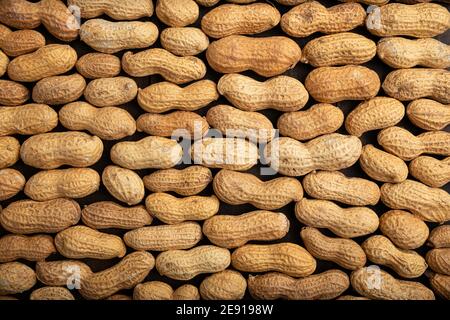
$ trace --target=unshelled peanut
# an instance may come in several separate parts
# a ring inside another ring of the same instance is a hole
[[[15,164],[19,160],[20,150],[20,145],[19,141],[15,138],[10,136],[6,136],[4,137],[0,137],[0,169],[6,168],[11,166]],[[0,113],[1,116],[1,110]]]
[[[136,286],[133,291],[133,300],[171,300],[173,295],[173,291],[172,287],[168,284],[160,281],[151,281],[147,282],[141,283]]]
[[[82,96],[86,86],[86,81],[80,74],[74,73],[76,74],[65,76],[54,76],[43,79],[38,82],[33,89],[32,94],[32,98],[35,102],[52,105],[59,105],[69,103],[76,100]]]
[[[7,71],[8,66],[10,61],[8,57],[4,54],[2,50],[0,50],[0,77],[4,75]]]
[[[30,300],[56,300],[60,301],[67,300],[75,300],[74,296],[72,294],[67,288],[59,287],[42,287],[38,289],[37,289],[32,292],[30,296]]]
[[[28,89],[23,85],[13,81],[7,80],[0,80],[0,105],[15,106],[25,103],[30,97],[30,93]]]
[[[17,262],[8,263],[0,264],[0,293],[1,295],[21,293],[27,291],[33,287],[36,283],[36,276],[34,270],[24,264]]]
[[[410,162],[409,168],[410,174],[418,180],[427,185],[431,187],[441,187],[450,182],[450,157],[440,160],[427,156],[420,156]]]
[[[22,235],[8,234],[0,238],[0,263],[9,262],[21,259],[32,261],[43,261],[48,258],[51,254],[55,253],[56,249],[52,237],[47,235],[26,236]]]
[[[14,169],[5,168],[7,169],[0,169],[0,201],[4,201],[13,197],[23,190],[26,182],[25,178],[22,173]]]
[[[32,52],[46,45],[46,40],[42,34],[34,30],[17,30],[19,31],[12,32],[0,39],[0,49],[6,54],[11,57],[15,57]]]
[[[39,104],[28,104],[23,106],[11,107],[0,107],[0,117],[2,121],[0,124],[0,136],[17,134],[24,135],[33,135],[47,132],[52,130],[58,125],[58,115],[52,108],[47,105]]]
[[[174,292],[172,296],[173,301],[174,300],[200,300],[200,294],[198,288],[190,284],[186,284],[177,288]]]
[[[57,261],[41,261],[36,263],[36,275],[39,281],[49,286],[67,286],[70,284],[74,285],[79,284],[85,280],[88,276],[92,275],[92,271],[88,265],[80,261],[74,260],[59,260]]]
[[[68,6],[75,6],[79,7],[81,17],[87,19],[91,19],[105,14],[115,20],[135,20],[140,18],[152,16],[154,10],[152,0],[99,0],[68,0]]]
[[[105,168],[102,174],[102,181],[104,185],[111,195],[115,198],[129,205],[135,205],[141,202],[145,195],[145,189],[144,184],[142,180],[137,173],[131,170],[119,167],[119,166],[110,165]]]
[[[165,24],[172,27],[183,27],[195,23],[198,18],[199,14],[199,7],[194,0],[158,0],[156,4],[156,14],[159,19]]]
[[[113,55],[101,53],[89,53],[84,55],[77,61],[76,66],[78,72],[86,78],[91,79],[106,78],[110,78],[118,76],[121,70],[121,62],[119,58]]]
[[[225,270],[207,277],[203,280],[200,286],[200,292],[202,299],[207,300],[240,300],[244,297],[246,290],[247,286],[247,282],[245,278],[238,272],[233,270]]]
[[[430,268],[437,273],[446,275],[450,275],[450,248],[435,248],[431,250],[426,254],[426,260]]]
[[[437,248],[439,248],[450,247],[450,226],[448,225],[442,225],[433,229],[428,239],[427,244],[432,247]]]
[[[418,99],[408,104],[406,113],[410,121],[415,125],[423,129],[428,130],[439,130],[443,129],[450,124],[450,104],[446,105],[440,103],[436,101],[428,99]]]
[[[194,56],[206,50],[209,45],[209,39],[201,29],[192,27],[174,27],[170,28],[167,28],[162,31],[160,36],[161,46],[165,49],[174,54],[180,56]]]
[[[137,96],[138,90],[136,82],[131,78],[119,76],[120,77],[107,78],[103,78],[92,80],[86,87],[84,94],[84,96],[88,102],[98,107],[113,106],[124,104],[133,100]]]
[[[435,292],[439,294],[442,297],[448,300],[450,300],[450,276],[447,275],[435,274],[430,277],[430,282],[431,286]]]

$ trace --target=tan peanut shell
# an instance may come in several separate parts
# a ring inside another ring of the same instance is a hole
[[[168,51],[176,55],[181,56],[194,56],[206,50],[209,45],[209,39],[201,29],[192,27],[171,27],[164,29],[161,33],[160,38],[161,46]]]
[[[133,300],[132,297],[131,297],[127,295],[119,294],[115,294],[105,299],[106,300],[111,300],[128,301]]]
[[[433,68],[442,68],[444,69],[450,67],[450,46],[435,39],[431,38],[418,39],[414,40],[398,37],[390,37],[386,38],[382,38],[377,45],[377,53],[379,58],[386,64],[394,68],[411,68],[417,66],[421,66]]]
[[[393,126],[399,123],[403,118],[405,114],[405,107],[401,102],[395,99],[386,97],[375,97],[358,105],[346,118],[345,125],[347,132],[358,137],[369,131],[381,129]]]
[[[246,290],[247,286],[247,282],[245,278],[238,272],[233,270],[226,270],[216,273],[205,278],[202,282],[200,286],[200,294],[203,300],[240,300],[244,297]]]
[[[390,210],[380,216],[380,231],[392,241],[397,246],[402,249],[416,249],[422,246],[426,241],[429,235],[429,230],[427,225],[419,218],[405,211],[399,210]]]
[[[281,135],[290,137],[299,140],[308,140],[324,134],[329,134],[338,130],[342,125],[344,121],[344,115],[340,108],[334,106],[329,104],[320,103],[314,105],[307,110],[303,111],[283,113],[279,118],[277,123],[277,127],[280,131]]]
[[[286,205],[292,201],[298,201],[302,199],[303,195],[303,190],[301,184],[297,179],[286,177],[275,178],[267,181],[263,181],[251,174],[238,172],[224,169],[215,175],[213,182],[214,192],[219,199],[226,203],[233,205],[238,205],[248,203],[259,209],[266,210],[276,210]]]
[[[193,165],[183,169],[165,169],[153,172],[143,178],[144,184],[146,188],[153,192],[167,192],[171,191],[184,196],[190,196],[198,194],[206,188],[213,179],[213,177],[210,169],[200,166]]]
[[[7,169],[0,169],[0,201],[4,201],[13,197],[23,190],[26,182],[25,178],[22,173],[14,169],[5,168]]]
[[[205,220],[216,214],[219,209],[219,201],[214,195],[210,196],[193,196],[181,198],[177,198],[167,193],[152,193],[145,200],[146,207],[150,214],[165,223],[170,224],[175,224],[190,220]]]
[[[423,129],[428,130],[441,130],[450,124],[450,105],[445,105],[433,100],[427,99],[418,99],[408,104],[407,108],[406,113],[410,121],[415,125]]]
[[[67,286],[70,284],[77,284],[77,281],[82,282],[89,276],[92,275],[92,271],[88,265],[80,261],[74,260],[59,260],[57,261],[41,261],[36,263],[36,275],[39,281],[49,286]]]
[[[305,86],[311,96],[317,101],[327,103],[333,103],[345,100],[366,100],[376,96],[380,88],[380,80],[378,74],[374,71],[364,66],[350,65],[339,67],[322,67],[315,69],[309,73],[305,81]]]
[[[335,300],[371,300],[365,297],[349,295],[343,295],[339,297]]]
[[[30,97],[30,93],[28,89],[23,85],[13,81],[7,80],[0,80],[0,105],[15,106],[20,105],[26,102]]]
[[[388,152],[395,155],[404,160],[412,160],[425,153],[449,156],[450,154],[450,132],[438,131],[426,132],[416,136],[407,130],[400,127],[390,127],[379,132],[377,139],[379,144]]]
[[[190,284],[186,284],[177,288],[174,292],[172,296],[173,301],[174,300],[200,300],[200,294],[198,288]]]
[[[442,225],[433,229],[428,239],[427,244],[432,247],[437,248],[450,247],[450,226],[448,225]]]
[[[11,57],[15,57],[32,52],[46,45],[46,40],[42,34],[34,30],[17,30],[19,31],[12,32],[8,34],[4,37],[0,39],[0,49],[6,54]]]
[[[291,138],[285,137],[277,138],[273,140],[265,147],[264,152],[266,158],[270,163],[271,168],[282,174],[290,176],[301,176],[316,170],[338,170],[350,167],[357,161],[361,153],[362,144],[358,137],[334,133],[332,134],[324,135],[316,138],[306,143],[302,143]]]
[[[393,209],[403,209],[408,210],[423,220],[433,222],[444,222],[450,220],[450,194],[444,190],[437,188],[431,188],[419,182],[407,179],[403,182],[396,184],[385,183],[381,188],[381,199],[385,205]]]
[[[4,168],[9,167],[15,164],[19,159],[20,147],[20,143],[16,138],[9,136],[0,137],[0,168]]]
[[[278,299],[295,300],[327,300],[336,298],[349,288],[350,284],[349,277],[341,270],[333,269],[321,273],[297,279],[281,273],[273,272],[255,276],[249,276],[248,281],[248,288],[251,295],[254,299],[263,300],[274,300]]]
[[[172,300],[173,290],[170,285],[160,281],[151,281],[149,282],[140,283],[136,286],[133,291],[133,300]]]
[[[442,187],[447,184],[450,180],[450,157],[440,160],[427,156],[420,156],[410,162],[409,169],[411,175],[415,178],[428,186],[437,188]]]
[[[80,74],[74,73],[76,74],[65,76],[54,76],[43,79],[38,82],[33,89],[32,94],[32,98],[35,102],[44,104],[57,105],[65,104],[76,100],[82,96],[86,86],[86,81]]]
[[[80,9],[80,14],[82,18],[91,19],[105,14],[115,20],[135,20],[140,18],[153,16],[153,4],[151,0],[99,0],[68,0],[68,6],[78,6]]]
[[[137,251],[126,256],[117,264],[105,270],[95,273],[84,280],[81,284],[81,295],[87,299],[102,299],[110,296],[123,289],[129,289],[133,288],[144,280],[154,266],[155,260],[149,252]]]
[[[361,35],[355,33],[345,32],[320,37],[312,40],[306,44],[302,51],[302,57],[301,62],[310,64],[315,67],[346,65],[350,64],[353,65],[361,64],[370,61],[376,54],[376,50],[377,48],[375,42]]]
[[[434,271],[440,274],[449,275],[450,275],[450,248],[435,248],[431,250],[426,254],[426,260],[430,268]]]
[[[370,266],[352,272],[350,278],[352,286],[358,293],[370,299],[385,300],[434,300],[435,298],[433,292],[424,285],[419,282],[400,280],[396,279],[388,273],[382,270],[377,266]]]
[[[373,8],[369,13],[366,20],[366,28],[373,34],[381,37],[394,36],[407,36],[421,38],[433,37],[445,32],[450,26],[450,14],[446,8],[440,5],[432,3],[425,3],[410,5],[395,3],[391,3],[380,7]]]
[[[32,53],[22,55],[12,60],[8,66],[8,75],[11,80],[23,82],[31,82],[38,81],[44,78],[59,75],[65,73],[70,70],[75,66],[77,59],[77,54],[75,50],[68,45],[51,44],[43,47]]]
[[[7,206],[0,214],[0,222],[3,228],[10,232],[19,234],[42,233],[56,233],[78,223],[81,216],[81,209],[76,201],[62,198],[48,201],[40,202],[29,200],[22,200],[14,202]]]
[[[213,38],[222,38],[227,36],[240,34],[242,35],[257,34],[271,29],[280,23],[281,16],[278,10],[273,5],[266,3],[256,3],[254,4],[245,5],[227,4],[221,5],[209,11],[201,20],[201,28],[207,35]]]
[[[67,300],[75,300],[74,296],[72,294],[67,288],[59,287],[42,287],[38,289],[37,289],[32,292],[30,296],[30,300],[60,300],[58,301]]]
[[[0,24],[0,40],[1,40],[5,37],[13,31],[11,29],[4,25]]]
[[[225,135],[232,137],[245,138],[253,142],[267,142],[271,140],[275,134],[275,131],[271,122],[266,116],[258,112],[244,111],[238,109],[227,105],[218,105],[209,109],[206,116],[206,119],[211,126],[221,131]]]
[[[202,79],[206,74],[206,67],[203,61],[196,57],[178,57],[164,49],[158,48],[153,48],[147,50],[141,51],[137,53],[127,52],[122,56],[122,66],[124,71],[128,74],[134,77],[143,77],[158,74],[162,76],[166,80],[178,84],[182,84]]]
[[[53,170],[41,171],[31,177],[26,183],[24,193],[30,198],[37,201],[43,201],[66,197],[75,199],[85,197],[97,191],[100,186],[100,176],[95,170],[88,168],[68,168],[70,169]]]
[[[194,0],[157,0],[156,5],[156,14],[159,19],[165,24],[172,27],[183,27],[195,23],[198,18],[199,14],[199,8]]]
[[[401,249],[397,248],[387,237],[380,235],[374,235],[364,241],[361,245],[369,260],[379,265],[384,265],[392,269],[403,278],[415,278],[419,277],[424,273],[428,266],[424,258],[414,251]]]
[[[447,275],[435,274],[430,278],[430,282],[431,286],[436,293],[442,297],[448,300],[450,300],[450,276]]]
[[[260,75],[266,77],[270,77],[279,75],[290,69],[294,68],[301,58],[301,50],[297,43],[291,39],[283,36],[262,37],[258,38],[236,35],[232,35],[213,42],[211,43],[206,52],[206,57],[209,64],[214,70],[220,73],[239,73],[247,70],[251,70]]]
[[[86,130],[104,140],[117,140],[134,134],[136,130],[136,123],[133,117],[124,109],[116,107],[111,107],[97,108],[85,102],[73,102],[62,107],[59,112],[59,120],[64,127],[70,130]]]
[[[52,130],[58,125],[58,115],[52,108],[47,105],[39,104],[28,104],[23,106],[11,107],[0,107],[0,117],[2,121],[0,124],[0,135],[11,135],[15,134],[28,135],[33,135],[47,132]]]
[[[184,249],[189,249],[195,246],[202,239],[202,233],[200,225],[195,222],[186,222],[170,225],[164,225],[145,227],[132,230],[126,233],[123,238],[128,247],[130,247],[136,250],[157,251],[162,251]]]
[[[107,78],[103,78],[92,80],[86,87],[84,95],[87,101],[93,105],[100,107],[121,105],[131,101],[137,96],[138,90],[136,82],[131,78],[119,76],[120,77]]]
[[[143,89],[139,89],[137,100],[141,108],[148,112],[155,113],[161,113],[175,109],[186,111],[194,111],[206,106],[210,103],[218,99],[219,95],[216,88],[216,84],[210,80],[201,80],[184,87],[168,82],[161,82],[153,84]]]
[[[68,165],[76,167],[87,167],[93,165],[101,158],[103,151],[103,143],[98,137],[89,135],[85,133],[73,131],[71,132],[59,132],[45,133],[33,136],[27,139],[22,145],[20,152],[21,159],[25,164],[42,169],[54,169],[64,165]]]
[[[80,30],[80,39],[96,51],[103,53],[113,54],[124,50],[131,49],[146,48],[152,45],[157,39],[159,34],[158,29],[154,23],[148,21],[144,22],[138,21],[112,22],[102,19],[90,19],[83,23]]]
[[[361,247],[355,241],[348,239],[335,238],[329,237],[321,233],[318,229],[310,227],[303,227],[300,234],[306,249],[316,258],[322,260],[331,261],[346,269],[355,270],[364,266],[366,262],[366,255]]]
[[[386,77],[382,85],[384,92],[388,95],[402,101],[408,101],[426,97],[429,97],[442,103],[446,104],[450,104],[450,72],[445,70],[439,69],[417,68],[412,68],[408,69],[401,69],[390,72]]]
[[[291,111],[296,111],[304,107],[307,102],[309,97],[308,93],[301,82],[295,78],[282,75],[261,82],[241,74],[228,74],[221,77],[217,85],[217,89],[221,95],[225,96],[230,103],[236,107],[244,111],[258,111],[271,108],[277,110],[286,112]]]
[[[22,235],[8,234],[0,238],[0,263],[9,262],[21,259],[32,261],[42,261],[48,258],[52,254],[56,252],[52,237],[47,235],[42,235],[28,236]]]
[[[4,75],[7,71],[8,66],[10,61],[8,57],[4,54],[2,50],[0,50],[0,77]]]
[[[60,254],[68,258],[75,259],[91,258],[96,259],[112,259],[118,257],[120,258],[126,255],[126,248],[124,243],[120,237],[101,232],[82,225],[76,225],[78,226],[71,227],[58,233],[55,238],[55,244],[57,249]]]
[[[124,207],[116,203],[109,201],[102,201],[86,205],[81,212],[81,218],[84,224],[94,229],[107,229],[111,228],[126,229],[133,229],[142,227],[151,224],[152,220],[153,220],[143,205],[132,207]]]
[[[195,0],[198,4],[205,7],[209,7],[213,6],[219,2],[221,1],[219,0]],[[250,0],[251,3],[254,0]]]
[[[141,202],[145,195],[145,189],[144,184],[142,180],[137,173],[131,170],[112,165],[105,168],[102,174],[102,181],[104,185],[111,195],[115,198],[129,205],[135,205]]]
[[[370,144],[363,146],[359,162],[361,167],[366,174],[373,179],[379,181],[384,182],[397,183],[406,180],[408,173],[408,168],[404,161],[398,157],[377,148]]]
[[[136,169],[145,169],[150,168],[161,169],[165,169],[173,167],[181,160],[183,153],[182,147],[174,140],[155,136],[151,136],[137,141],[126,141],[118,143],[111,148],[111,154],[110,154],[112,162],[122,167],[135,170]]]
[[[348,3],[340,4],[327,8],[315,0],[310,2],[306,2],[295,7],[283,15],[281,19],[281,27],[284,32],[293,37],[306,37],[316,32],[320,32],[328,34],[349,31],[365,23],[366,13],[363,7],[357,3]]]
[[[21,293],[27,291],[33,287],[36,283],[36,276],[34,270],[24,264],[17,262],[8,263],[0,264],[0,293],[1,295]]]
[[[208,238],[210,242],[220,247],[231,248],[240,247],[244,245],[249,241],[268,241],[281,239],[288,233],[290,224],[286,216],[282,213],[259,210],[238,215],[226,215],[222,214],[211,217],[203,223],[203,234]]]
[[[76,66],[78,72],[86,78],[91,79],[106,78],[110,78],[118,76],[121,70],[121,62],[119,58],[113,55],[101,53],[89,53],[84,55],[77,61]]]
[[[214,273],[225,270],[230,265],[231,259],[229,250],[211,245],[202,245],[189,250],[171,250],[160,253],[156,259],[156,268],[161,275],[178,280],[189,280],[200,274],[209,273]]]
[[[353,177],[347,177],[342,172],[336,171],[315,171],[308,174],[303,180],[303,185],[304,189],[308,195],[314,198],[328,200],[334,200],[346,204],[356,206],[376,205],[380,198],[380,191],[377,184],[369,180]]]
[[[346,238],[352,238],[367,235],[377,231],[379,224],[379,220],[377,214],[371,209],[364,207],[358,207],[342,208],[330,201],[324,200],[311,200],[305,198],[296,203],[295,210],[296,217],[299,221],[308,226],[318,228],[326,228],[330,230],[339,237]]]

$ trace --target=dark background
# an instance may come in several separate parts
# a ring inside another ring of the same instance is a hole
[[[284,238],[270,243],[291,242],[303,245],[299,233],[303,225],[295,217],[293,202],[281,209],[277,210],[286,214],[290,221],[290,231]],[[146,134],[136,132],[133,136],[114,141],[104,141],[104,152],[101,160],[92,167],[101,174],[104,168],[111,163],[109,155],[111,147],[120,141],[135,141],[144,138]],[[160,276],[154,268],[145,281],[158,280],[166,282],[176,289],[182,284],[189,283],[199,286],[201,282],[207,275],[200,275],[189,281],[179,281]],[[119,202],[109,194],[103,184],[99,191],[83,199],[77,199],[81,206],[104,200]],[[255,210],[254,206],[248,205],[233,206],[221,202],[219,214],[240,214]],[[295,77],[303,83],[307,75],[313,68],[309,65],[298,63],[294,68],[286,72],[285,75]],[[391,69],[376,57],[364,65],[376,71],[382,82]],[[96,273],[117,263],[120,259],[107,260],[83,259]],[[139,78],[134,78],[140,88],[144,88],[150,85],[164,80],[160,75]],[[140,108],[136,100],[122,106],[136,119],[145,112]],[[40,170],[25,165],[20,161],[12,167],[23,173],[27,179]],[[331,262],[318,260],[316,274],[334,268],[338,268],[350,274],[350,272]],[[361,169],[358,162],[351,167],[342,171],[349,176],[360,177],[370,179]],[[69,44],[77,50],[79,57],[94,50],[78,39]],[[358,105],[359,101],[346,101],[335,104],[341,108],[346,116]],[[364,134],[361,138],[364,144],[372,144],[379,147],[376,139],[378,131],[373,131]],[[416,135],[425,131],[412,125],[406,116],[399,125],[407,129]],[[275,127],[277,120],[282,113],[275,110],[260,111],[269,118]],[[41,25],[37,30],[46,36],[47,44],[63,42],[54,37]],[[279,35],[285,35],[279,25],[273,29],[254,36],[261,37]],[[196,112],[204,117],[210,107],[220,104],[230,104],[223,96],[219,100]],[[368,37],[376,42],[380,38],[370,34],[362,25],[352,31]],[[303,48],[308,41],[324,34],[316,33],[311,36],[304,38],[292,38]],[[6,207],[9,203],[26,198],[23,191],[16,196],[0,203],[2,207]],[[205,78],[217,82],[222,75],[209,68]],[[380,203],[375,206],[369,206],[380,215],[390,209]],[[149,19],[158,26],[160,33],[166,26],[154,15]],[[212,8],[200,7],[200,17],[193,26],[200,27],[201,17]],[[450,31],[437,37],[440,41],[450,44]],[[110,229],[101,231],[121,236],[128,230]],[[291,7],[283,6],[273,1],[273,3],[282,14],[286,13]],[[266,79],[252,72],[242,73],[261,81]],[[209,195],[213,194],[211,183],[200,195]],[[138,174],[143,177],[156,170],[137,170]],[[429,287],[428,278],[424,275],[416,279]],[[337,1],[321,1],[327,7],[341,3]],[[55,253],[47,260],[60,260],[65,258]],[[247,171],[259,176],[259,165]],[[316,103],[311,97],[307,104],[302,110],[305,110]],[[425,246],[416,250],[424,256],[429,249]],[[16,297],[28,299],[31,290]],[[381,267],[397,278],[402,278],[394,272],[387,268]],[[207,64],[205,52],[197,56]],[[278,176],[260,176],[261,180],[269,180]],[[210,244],[207,238],[203,238],[198,245]],[[26,136],[16,136],[22,144],[28,137]],[[67,131],[63,126],[59,125],[54,131]],[[321,229],[327,236],[334,236],[327,229]],[[361,244],[368,236],[354,239]],[[34,268],[35,262],[20,261]],[[350,288],[345,294],[359,295]],[[132,296],[132,290],[125,290],[120,292]],[[337,132],[347,134],[343,125]],[[0,227],[0,237],[8,233]],[[432,223],[427,223],[430,230],[438,224]],[[31,91],[35,83],[26,84]],[[152,47],[160,47],[159,39]],[[444,189],[450,193],[450,187],[448,183]],[[154,219],[153,225],[161,224],[158,220]],[[119,57],[123,56],[124,51],[115,54]],[[39,282],[33,290],[44,285]],[[73,292],[77,298],[82,298],[77,292]],[[100,16],[104,19],[114,21],[106,16]],[[76,73],[75,68],[66,74]],[[120,75],[129,77],[123,70]],[[61,106],[53,106],[58,112]],[[385,95],[380,88],[379,96]],[[251,298],[247,291],[245,299]],[[440,3],[449,9],[450,5]],[[183,168],[187,165],[180,165],[176,168]],[[152,252],[155,258],[159,252]],[[133,252],[132,248],[128,248],[128,253]],[[221,0],[217,6],[226,2]],[[147,17],[140,21],[149,21]],[[214,175],[218,169],[212,169]],[[145,49],[131,50],[135,52]],[[151,193],[146,189],[146,195]],[[243,273],[247,279],[248,273]],[[299,177],[300,182],[304,177]],[[7,79],[6,75],[1,79]],[[369,6],[362,4],[365,8]],[[377,182],[381,187],[382,183]],[[251,243],[259,243],[255,241]]]

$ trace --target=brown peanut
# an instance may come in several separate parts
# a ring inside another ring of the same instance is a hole
[[[443,225],[437,227],[433,229],[428,239],[427,244],[432,247],[437,248],[450,247],[450,226],[448,225]]]
[[[201,29],[192,27],[170,27],[172,28],[167,28],[162,31],[160,36],[161,46],[168,51],[176,55],[181,56],[194,56],[206,50],[209,45],[209,38],[205,35]]]
[[[335,300],[371,300],[365,297],[349,295],[343,295],[339,297]]]
[[[195,0],[198,4],[205,7],[209,7],[213,6],[219,2],[221,0]],[[252,1],[254,0],[250,0],[250,2]]]
[[[151,281],[149,282],[141,283],[136,286],[133,291],[133,300],[172,300],[173,293],[173,289],[170,285],[163,282],[157,281]]]
[[[114,300],[123,301],[128,301],[133,300],[132,297],[131,297],[127,295],[119,294],[115,294],[105,299],[106,300],[112,300],[116,301]]]
[[[240,300],[244,297],[246,290],[247,286],[247,282],[245,278],[238,272],[233,270],[225,270],[207,277],[203,280],[200,286],[200,292],[202,299],[207,300]]]
[[[450,248],[435,248],[431,250],[426,254],[426,260],[430,268],[434,271],[440,274],[449,275],[450,275]]]
[[[25,103],[29,99],[30,95],[29,91],[26,87],[21,84],[12,81],[6,80],[0,80],[0,104],[10,106],[16,106]]]
[[[36,283],[36,276],[34,270],[24,264],[17,262],[8,263],[0,264],[0,293],[1,295],[21,293],[27,291],[33,287]]]
[[[52,130],[58,125],[58,115],[52,108],[47,105],[37,104],[28,104],[23,106],[11,107],[0,107],[0,117],[2,121],[0,124],[0,136],[5,135],[21,134],[22,135],[33,135],[47,132]]]
[[[8,66],[10,61],[8,57],[4,54],[2,50],[0,50],[0,77],[4,75],[7,71]]]
[[[81,18],[91,19],[105,14],[115,20],[134,20],[145,17],[151,17],[153,13],[153,4],[151,0],[129,0],[127,1],[121,0],[68,0],[68,6],[78,6],[80,9]]]
[[[409,168],[410,174],[418,180],[427,185],[431,187],[439,188],[450,182],[450,157],[440,160],[431,157],[425,156],[420,156],[410,162]]]
[[[88,276],[92,275],[92,271],[88,265],[80,261],[74,260],[61,260],[57,261],[41,261],[36,263],[36,275],[39,281],[49,286],[61,286],[76,285],[80,283],[85,280]]]
[[[32,98],[35,102],[44,104],[55,105],[65,104],[76,100],[82,96],[86,86],[86,80],[80,75],[76,73],[75,74],[66,76],[54,76],[43,79],[38,82],[33,89],[32,94]]]
[[[423,129],[428,130],[439,130],[443,129],[450,124],[450,105],[445,105],[433,100],[427,99],[420,99],[413,101],[407,106],[407,110],[406,112],[409,119],[413,124]]]
[[[93,105],[100,107],[120,105],[132,101],[137,96],[138,90],[136,82],[132,79],[127,77],[123,77],[108,78],[103,78],[92,80],[86,87],[84,95],[87,101]]]
[[[0,39],[0,49],[6,54],[11,57],[15,57],[32,52],[44,46],[46,42],[44,36],[40,33],[36,31],[32,30],[17,30],[19,31],[12,32],[8,34],[4,37]]]
[[[0,169],[6,168],[11,166],[15,164],[19,159],[20,147],[20,143],[16,138],[8,136],[0,137]]]
[[[86,78],[90,79],[107,78],[112,78],[118,76],[121,70],[121,62],[119,58],[113,55],[101,53],[89,53],[84,55],[77,61],[76,66],[78,72]]]
[[[25,177],[18,171],[14,169],[10,169],[0,169],[0,201],[3,201],[13,197],[23,190],[26,182]]]
[[[111,195],[115,198],[130,205],[135,205],[141,202],[145,195],[145,189],[144,184],[142,180],[137,173],[131,170],[112,165],[105,168],[102,174],[102,181],[104,185]]]
[[[158,0],[156,6],[156,14],[159,19],[165,24],[172,27],[183,27],[195,23],[198,18],[199,14],[199,8],[195,1],[191,0]]]
[[[445,299],[450,300],[450,276],[438,274],[435,274],[431,276],[430,281],[431,286],[435,292]]]
[[[48,258],[52,254],[56,252],[52,237],[47,235],[26,236],[22,235],[8,234],[0,238],[0,263],[9,262],[21,259],[32,261],[42,261]]]
[[[58,301],[67,300],[75,300],[74,296],[72,294],[68,289],[61,287],[43,287],[33,291],[30,296],[30,300],[60,300]]]
[[[172,296],[173,301],[174,300],[200,300],[200,294],[198,289],[194,286],[189,284],[185,284],[177,288],[174,292]]]

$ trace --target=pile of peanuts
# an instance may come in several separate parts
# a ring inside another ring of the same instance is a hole
[[[162,300],[311,299],[450,299],[450,172],[450,58],[448,5],[421,0],[405,0],[398,4],[387,0],[333,1],[278,0],[274,3],[250,0],[42,0],[0,0],[0,299],[71,300],[76,298],[120,300]],[[99,259],[109,263],[110,268],[98,268]],[[252,208],[241,214],[227,212],[244,208]],[[309,70],[305,79],[298,76],[299,70]],[[222,134],[219,138],[210,134],[214,130]],[[390,71],[381,77],[379,68]],[[271,175],[261,174],[263,165]]]

